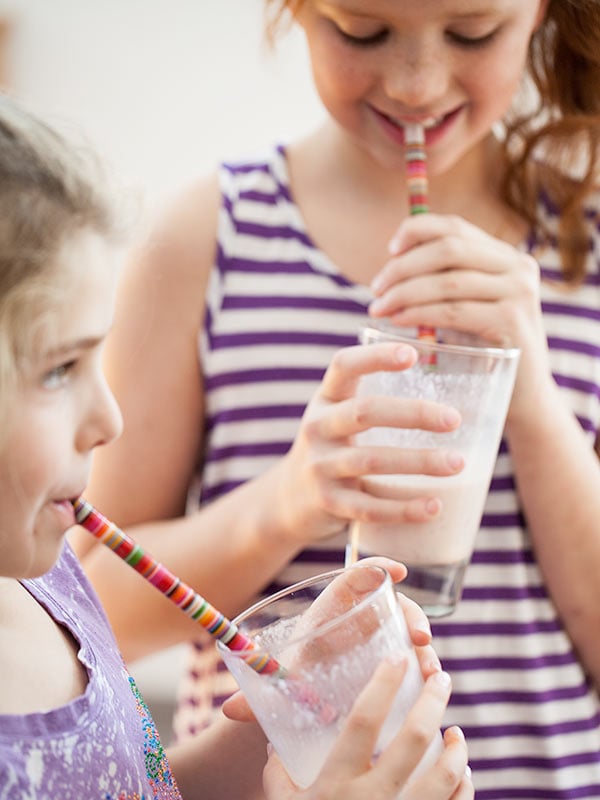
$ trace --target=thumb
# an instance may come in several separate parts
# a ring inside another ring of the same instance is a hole
[[[226,717],[233,720],[242,722],[251,721],[255,721],[254,715],[241,691],[236,691],[234,694],[225,700],[222,706],[222,711]]]

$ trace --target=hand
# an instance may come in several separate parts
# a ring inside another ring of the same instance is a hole
[[[392,257],[372,283],[376,298],[369,310],[373,317],[389,317],[391,322],[400,326],[428,325],[437,328],[446,328],[477,335],[496,345],[520,347],[521,357],[510,414],[537,408],[534,400],[543,388],[552,384],[541,309],[539,267],[533,258],[458,217],[427,214],[409,218],[399,227],[390,247]]]
[[[441,670],[440,661],[431,644],[431,631],[428,619],[418,604],[398,592],[398,599],[402,607],[409,633],[419,660],[422,674],[424,679]],[[222,708],[224,715],[233,720],[245,722],[256,720],[243,694],[238,691],[224,702]],[[363,559],[357,562],[355,567],[374,565],[382,567],[388,571],[393,582],[397,583],[405,578],[407,573],[406,567],[400,563],[384,557],[375,556]],[[325,596],[325,592],[319,599]]]
[[[430,401],[388,397],[356,397],[355,392],[361,375],[383,370],[403,370],[411,367],[418,356],[412,347],[392,343],[346,347],[335,354],[318,390],[306,408],[297,436],[288,454],[273,468],[276,484],[273,496],[277,499],[281,533],[299,545],[340,532],[351,521],[381,522],[426,521],[439,514],[441,503],[436,497],[416,497],[406,501],[378,497],[370,493],[361,480],[365,475],[407,473],[437,475],[453,475],[461,470],[464,462],[461,455],[440,449],[412,450],[389,447],[359,446],[354,443],[354,435],[373,426],[424,429],[439,432],[451,431],[460,425],[460,415],[453,409]]]
[[[368,797],[378,800],[468,800],[473,797],[473,787],[467,771],[467,748],[461,733],[456,727],[446,732],[444,751],[435,764],[407,786],[407,781],[435,736],[439,735],[439,729],[450,692],[450,680],[446,673],[439,672],[428,679],[419,698],[399,732],[373,765],[371,757],[379,731],[404,675],[404,667],[387,663],[380,666],[357,700],[316,782],[305,790],[297,788],[289,778],[276,754],[271,753],[263,775],[265,793],[268,800],[361,800]]]

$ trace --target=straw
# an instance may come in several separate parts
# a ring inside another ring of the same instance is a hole
[[[246,663],[258,673],[292,680],[286,669],[267,653],[262,652],[254,642],[240,631],[237,626],[145,550],[130,536],[116,526],[84,499],[73,500],[76,522],[97,538],[143,577],[193,620],[197,622],[212,636],[232,651],[240,651]],[[326,722],[333,721],[338,715],[329,704],[322,702],[311,689],[296,683],[295,694]]]
[[[405,156],[407,180],[409,199],[409,211],[412,216],[428,212],[428,184],[426,164],[425,137],[423,126],[417,123],[412,123],[405,126]],[[428,326],[418,326],[418,340],[435,343],[436,339],[435,329]],[[435,355],[428,357],[428,363],[435,363]]]

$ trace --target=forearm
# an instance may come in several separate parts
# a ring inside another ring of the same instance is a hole
[[[197,737],[168,749],[168,756],[184,800],[231,800],[236,797],[248,800],[259,800],[264,797],[262,790],[262,772],[267,759],[266,740],[258,725],[252,722],[235,722],[222,717]]]
[[[299,547],[282,534],[273,499],[275,477],[269,472],[188,517],[136,525],[125,529],[150,553],[226,615],[231,617],[244,608],[295,555]],[[83,557],[84,567],[104,605],[126,660],[137,659],[151,652],[203,634],[201,628],[118,558],[107,548],[98,545]]]
[[[573,415],[561,398],[557,389],[553,387],[544,396],[543,402],[525,419],[509,421],[507,432],[519,492],[538,561],[550,594],[589,674],[600,686],[600,644],[594,633],[600,626],[600,471],[597,456]]]

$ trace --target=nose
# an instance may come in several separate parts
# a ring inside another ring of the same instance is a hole
[[[123,424],[122,416],[116,400],[104,377],[100,375],[89,394],[86,412],[83,416],[79,427],[76,444],[79,451],[86,453],[98,446],[108,443],[119,436],[122,430]]]
[[[437,101],[447,93],[451,77],[450,63],[446,57],[442,46],[434,41],[402,39],[392,57],[386,74],[385,90],[388,96],[408,109],[426,113],[437,107]]]

